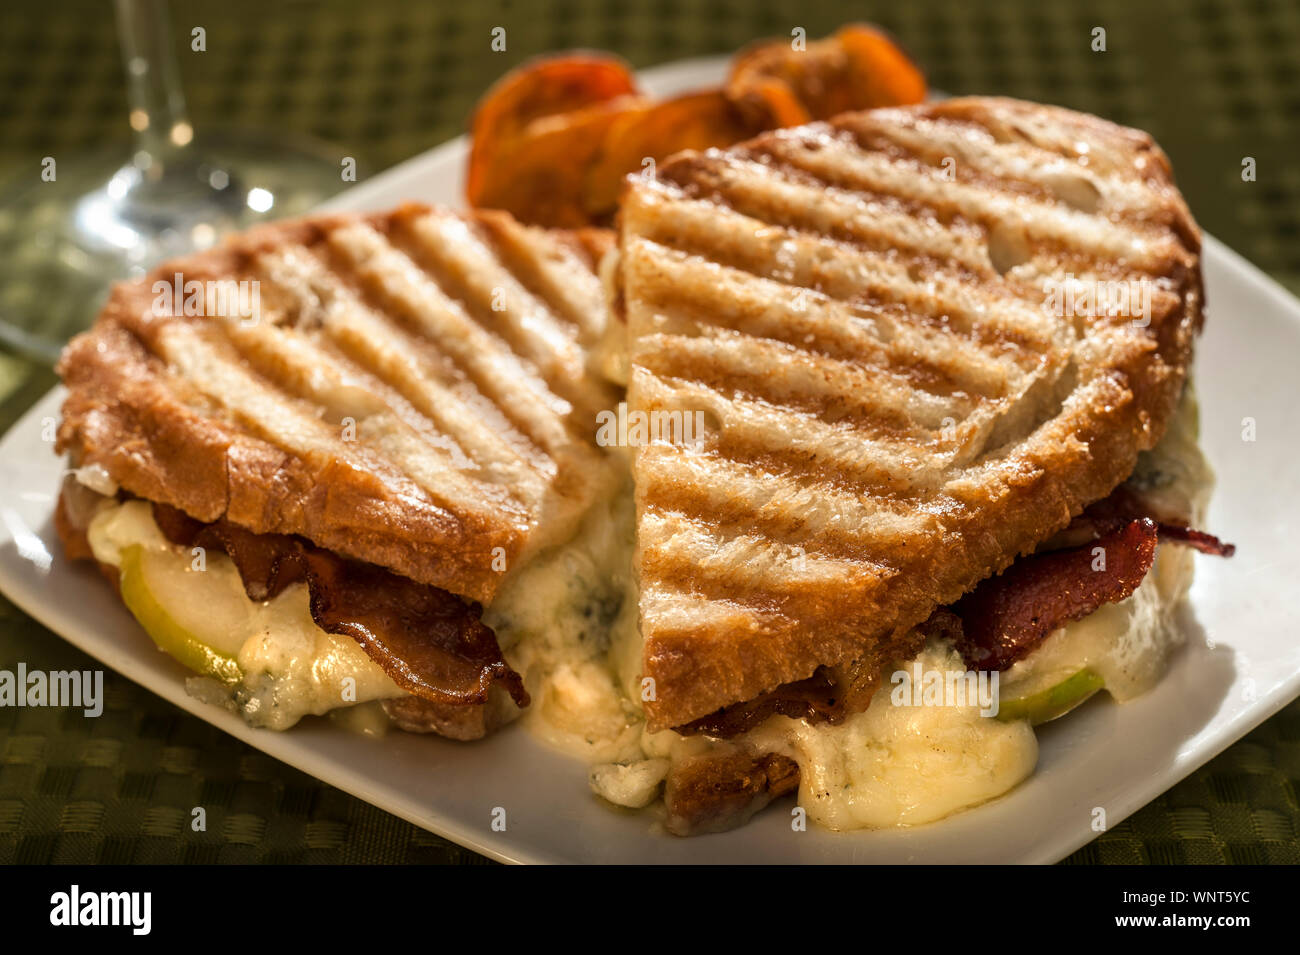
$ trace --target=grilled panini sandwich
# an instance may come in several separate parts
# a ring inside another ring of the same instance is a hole
[[[483,735],[502,712],[528,704],[528,694],[482,617],[539,554],[569,539],[593,504],[611,495],[618,477],[592,439],[589,421],[614,399],[587,370],[587,348],[603,332],[605,304],[594,266],[608,240],[600,233],[551,233],[520,225],[503,213],[459,214],[412,205],[387,214],[323,216],[265,228],[116,288],[93,328],[70,343],[58,367],[68,389],[57,441],[72,463],[57,521],[70,555],[98,560],[156,642],[203,675],[193,688],[240,710],[254,723],[278,727],[348,704],[380,700],[399,725],[465,738]]]
[[[1152,687],[1179,638],[1172,611],[1190,583],[1191,551],[1232,551],[1199,530],[1212,477],[1199,451],[1188,363],[1203,316],[1198,231],[1173,183],[1167,159],[1145,134],[1060,109],[995,98],[858,113],[663,162],[656,178],[630,177],[621,203],[620,236],[527,229],[500,212],[453,213],[412,206],[382,215],[321,217],[266,229],[117,289],[94,328],[71,343],[59,367],[69,388],[58,444],[72,459],[56,519],[69,555],[94,559],[156,642],[198,673],[189,690],[279,729],[310,713],[378,715],[405,728],[472,740],[521,712],[545,740],[587,761],[594,792],[628,809],[663,801],[666,828],[681,835],[729,829],[793,790],[813,821],[838,829],[922,823],[1002,795],[1034,770],[1037,723],[1056,718],[1102,688],[1122,702]]]
[[[717,733],[731,709],[789,687],[864,708],[890,665],[916,655],[926,639],[917,626],[1066,527],[1087,506],[1110,495],[1162,436],[1180,398],[1202,312],[1199,232],[1172,181],[1168,160],[1147,135],[1070,111],[1001,99],[973,98],[855,114],[759,137],[727,150],[683,155],[660,165],[656,179],[630,177],[621,209],[620,289],[627,322],[630,410],[647,414],[703,412],[711,427],[703,442],[650,441],[636,452],[637,558],[649,726]],[[1104,308],[1077,307],[1096,289],[1133,292],[1126,302],[1102,295]]]

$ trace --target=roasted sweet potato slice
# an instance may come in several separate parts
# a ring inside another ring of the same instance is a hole
[[[642,170],[646,159],[661,160],[681,150],[727,146],[768,129],[797,125],[849,110],[919,102],[925,98],[925,82],[919,71],[885,35],[870,27],[852,24],[831,37],[795,51],[788,41],[769,41],[750,48],[737,58],[724,89],[695,92],[656,102],[640,95],[628,66],[614,57],[585,53],[535,60],[509,73],[490,89],[475,114],[466,192],[471,206],[501,208],[531,224],[569,228],[608,222],[616,208],[625,175]]]
[[[793,49],[789,40],[764,41],[741,52],[733,64],[725,91],[750,122],[773,128],[827,118],[846,111],[923,102],[927,88],[922,73],[883,32],[862,24],[850,24],[827,39],[808,44],[805,50]]]
[[[501,168],[505,156],[510,155],[539,121],[587,110],[623,97],[634,97],[637,93],[635,80],[627,64],[613,56],[583,53],[535,59],[513,70],[492,86],[479,103],[471,124],[472,145],[467,181],[467,195],[472,205],[479,206],[496,204],[482,201],[483,194],[497,188],[499,179],[507,172]],[[606,112],[596,108],[594,116]]]
[[[638,108],[640,100],[622,96],[617,100],[534,121],[524,133],[496,143],[480,156],[481,161],[467,185],[468,200],[474,207],[504,209],[520,220],[536,225],[558,228],[573,228],[591,225],[596,220],[584,210],[584,199],[588,170],[597,160],[610,128],[626,111]]]
[[[607,217],[615,210],[625,174],[644,170],[646,158],[659,161],[681,150],[728,146],[762,130],[747,124],[721,90],[709,90],[679,96],[659,102],[645,102],[622,111],[606,131],[603,145],[586,174],[581,205],[585,213],[597,220]]]

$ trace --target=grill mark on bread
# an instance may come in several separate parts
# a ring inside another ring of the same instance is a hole
[[[1053,208],[1075,224],[1091,220],[1099,224],[1099,239],[1137,235],[1134,247],[1155,246],[1154,251],[1143,257],[1138,271],[1157,279],[1164,267],[1179,260],[1178,243],[1200,242],[1181,225],[1189,218],[1181,199],[1174,190],[1172,202],[1158,206],[1151,215],[1153,193],[1163,194],[1166,187],[1124,174],[1132,171],[1109,168],[1099,186],[1090,169],[1081,173],[1077,157],[1097,158],[1099,140],[1080,128],[1074,142],[1058,144],[1059,152],[1017,143],[1019,163],[1007,164],[995,148],[976,151],[976,163],[960,150],[965,161],[955,161],[951,181],[916,151],[947,127],[943,124],[893,111],[888,119],[863,115],[844,118],[834,136],[823,133],[812,136],[798,130],[773,138],[750,152],[780,168],[809,177],[833,192],[844,187],[887,202],[890,194],[871,191],[884,188],[876,179],[837,176],[835,162],[821,154],[850,148],[849,143],[884,153],[892,165],[903,165],[902,175],[929,182],[928,199],[908,199],[912,203],[923,202],[942,222],[971,224],[984,232],[987,241],[994,241],[1008,203],[1018,210],[1028,202],[1027,212],[1016,214],[1026,227],[1033,229],[1040,221],[1053,222]],[[1038,232],[1028,237],[1036,264],[1046,273],[1075,272],[1081,279],[1131,277],[1135,269],[1134,256],[1105,254],[1116,249],[1080,248],[1072,229]],[[1013,282],[1012,287],[1031,304],[1043,298],[1042,286],[1029,282]],[[964,206],[934,198],[936,177],[941,196],[951,184],[956,195],[976,197]],[[1007,177],[1036,172],[1042,182]],[[925,133],[908,139],[905,134],[914,124]],[[982,211],[979,196],[992,197],[988,212]],[[946,144],[969,143],[967,138],[948,137]],[[1086,154],[1075,151],[1080,145],[1088,147]],[[992,174],[982,164],[994,166]]]
[[[827,237],[864,252],[896,256],[911,269],[958,268],[970,280],[993,282],[1004,269],[991,251],[1004,223],[1016,220],[1031,228],[1047,209],[1070,218],[1065,226],[1079,223],[1075,209],[1051,196],[1043,197],[991,187],[987,178],[969,184],[970,175],[948,179],[943,172],[905,156],[908,168],[890,174],[928,182],[920,197],[901,197],[886,190],[897,185],[900,179],[836,181],[827,174],[835,159],[822,156],[822,137],[812,142],[786,134],[741,152],[741,157],[712,153],[694,158],[669,171],[685,195],[702,198],[791,233]],[[1104,279],[1132,274],[1132,256],[1115,256],[1123,262],[1076,245],[1071,228],[1061,227],[1051,234],[1033,233],[1026,238],[1035,258],[1050,270],[1099,272]],[[1130,218],[1118,230],[1105,220],[1098,241],[1137,232],[1141,240],[1158,241],[1168,233],[1162,226]],[[1032,306],[1043,299],[1042,287],[1008,278],[1013,288]],[[961,185],[987,203],[947,201],[949,188]],[[816,162],[803,158],[813,144],[818,145]],[[1168,260],[1157,253],[1152,263]]]
[[[857,142],[847,142],[843,136],[817,135],[818,149],[806,149],[806,141],[792,136],[772,137],[763,143],[772,154],[840,189],[900,195],[989,229],[992,223],[1016,218],[1023,223],[1035,243],[1049,242],[1085,252],[1094,262],[1117,257],[1149,267],[1178,253],[1177,240],[1150,224],[1136,220],[1119,225],[1102,216],[1093,215],[1054,200],[1042,201],[989,179],[972,183],[957,177],[946,180],[938,170],[911,157],[900,159],[861,149]],[[871,118],[847,117],[836,127],[851,133],[861,121],[870,129],[877,128]]]
[[[331,250],[342,263],[341,274],[347,278],[349,268],[373,305],[392,315],[415,336],[443,350],[466,375],[468,379],[533,440],[549,452],[567,444],[570,438],[560,421],[574,409],[566,399],[556,394],[532,365],[512,351],[505,341],[480,325],[426,273],[409,258],[386,243],[372,230],[341,230],[331,235]]]
[[[720,392],[726,389],[745,398],[816,417],[828,424],[848,423],[875,438],[905,436],[920,440],[942,427],[944,418],[969,412],[974,402],[964,394],[937,395],[919,388],[919,382],[877,367],[867,366],[792,347],[785,343],[734,334],[693,335],[657,334],[642,337],[648,353],[643,366],[660,377],[687,378]]]
[[[480,236],[522,285],[579,330],[578,340],[585,345],[594,345],[606,326],[605,292],[596,271],[598,264],[587,250],[552,233],[519,223],[507,214],[489,210],[479,212],[477,224]]]
[[[401,470],[373,445],[343,445],[338,441],[338,428],[321,419],[309,402],[272,387],[237,359],[229,342],[183,323],[167,324],[155,343],[170,369],[227,411],[227,420],[238,425],[281,452],[297,456],[323,471],[341,466],[373,474],[401,494],[426,497],[417,477]]]
[[[945,263],[897,256],[857,247],[836,237],[820,237],[756,219],[708,201],[676,196],[656,185],[645,186],[635,196],[636,208],[623,208],[624,221],[646,222],[646,232],[631,240],[632,247],[647,240],[759,277],[824,294],[838,301],[896,311],[903,317],[971,339],[979,347],[1046,348],[1050,329],[1032,304],[1015,299],[1002,302],[1006,311],[994,314],[982,312],[983,297],[978,294],[985,277]],[[670,218],[653,214],[670,205],[674,213]]]
[[[940,530],[938,522],[927,509],[908,508],[888,498],[867,498],[819,483],[802,484],[787,477],[767,475],[725,459],[687,463],[678,460],[658,461],[649,453],[638,463],[646,514],[676,515],[697,523],[714,522],[725,534],[758,533],[780,544],[797,549],[809,562],[823,558],[856,561],[866,545],[887,553],[892,542],[913,540],[919,535]],[[695,484],[679,479],[692,470],[703,473]],[[670,454],[669,449],[655,449],[661,454]]]
[[[725,524],[713,517],[697,518],[672,510],[644,509],[637,524],[640,571],[656,580],[660,586],[758,610],[792,616],[824,609],[830,587],[849,593],[858,592],[897,572],[890,566],[853,557],[813,551],[806,547],[786,544],[738,526]]]
[[[899,489],[915,484],[928,484],[939,479],[941,470],[931,455],[900,447],[899,443],[880,440],[825,422],[813,414],[777,407],[761,400],[723,394],[700,382],[658,376],[643,366],[635,368],[628,403],[650,412],[666,410],[701,410],[717,424],[705,434],[706,445],[713,447],[723,440],[731,453],[758,452],[798,464],[804,456],[814,456],[844,473],[863,486]]]
[[[792,166],[787,156],[776,154],[777,163],[717,153],[698,156],[673,173],[687,178],[684,194],[705,198],[741,214],[795,233],[832,237],[860,250],[879,253],[902,252],[914,260],[936,262],[944,259],[976,274],[988,274],[989,268],[981,227],[958,219],[956,205],[943,205],[933,198],[927,203],[905,202],[883,191],[853,192],[845,190],[815,170]]]
[[[434,444],[452,442],[461,467],[481,469],[491,481],[511,486],[523,494],[529,507],[537,507],[546,493],[546,483],[555,475],[555,463],[502,416],[484,417],[491,405],[477,391],[462,398],[450,376],[441,381],[437,371],[439,353],[423,348],[384,316],[367,308],[304,250],[289,249],[274,256],[263,256],[260,263],[285,294],[291,296],[301,313],[314,313],[318,332],[312,336],[314,345],[338,363],[346,363],[368,377],[367,386],[388,395],[390,407],[397,401],[408,405],[424,422],[415,422]]]
[[[1050,150],[1030,143],[999,143],[988,129],[976,123],[938,122],[927,118],[905,116],[887,124],[859,124],[849,130],[859,146],[910,158],[941,169],[946,159],[953,159],[953,173],[958,180],[1012,195],[1026,194],[1044,202],[1061,202],[1085,212],[1105,211],[1110,216],[1139,228],[1148,222],[1147,186],[1124,167],[1107,167],[1093,155],[1093,142],[1084,137]],[[1088,168],[1078,166],[1079,145],[1086,145],[1090,160]]]
[[[393,236],[395,248],[401,249],[413,262],[429,271],[480,326],[493,332],[533,365],[556,393],[572,400],[582,389],[583,359],[574,337],[575,328],[557,317],[543,302],[534,296],[499,261],[471,224],[456,216],[416,218]]]
[[[648,243],[639,250],[660,268],[672,268],[681,282],[648,290],[642,302],[656,309],[655,328],[660,331],[702,336],[727,331],[784,343],[797,349],[894,375],[941,397],[958,391],[998,398],[1024,372],[1013,362],[980,350],[964,337],[947,333],[945,329],[905,324],[886,310],[845,303],[808,289],[791,292],[792,286],[708,262],[702,258]],[[697,291],[682,292],[683,285]]]
[[[772,136],[755,146],[736,149],[746,162],[720,153],[702,156],[671,171],[676,178],[684,180],[686,193],[725,201],[733,209],[794,230],[828,235],[869,250],[897,250],[925,263],[941,257],[934,244],[958,240],[958,264],[974,275],[990,278],[987,245],[998,238],[993,233],[1011,207],[1030,228],[1052,210],[1069,217],[1076,226],[1081,219],[1073,213],[1095,211],[1097,206],[1070,200],[1067,184],[1094,189],[1098,206],[1102,196],[1090,180],[1058,169],[1056,191],[1032,190],[960,166],[952,179],[888,139],[888,129],[871,138],[874,143],[885,138],[893,147],[877,161],[886,162],[891,174],[930,183],[920,196],[891,194],[899,182],[835,178],[836,161],[824,153],[852,149],[840,136],[803,129]],[[1103,279],[1132,274],[1132,255],[1117,262],[1093,249],[1078,249],[1073,229],[1057,229],[1054,234],[1033,234],[1027,238],[1045,271],[1098,272]],[[1153,222],[1107,203],[1108,216],[1122,222],[1120,230],[1101,218],[1098,240],[1121,238],[1137,232],[1138,246],[1154,243],[1160,246],[1146,264],[1170,261],[1167,228],[1170,212]],[[991,199],[987,210],[978,202],[964,204],[948,201],[951,186],[972,185],[971,194]],[[1013,285],[1030,304],[1042,299],[1044,290],[1031,282]],[[814,222],[809,209],[830,210]],[[1050,154],[1059,165],[1066,157]],[[900,172],[892,166],[912,164]]]
[[[351,418],[358,433],[365,435],[368,444],[385,454],[393,467],[416,479],[432,497],[455,509],[479,510],[489,513],[498,507],[524,521],[529,510],[538,506],[545,494],[545,482],[539,474],[527,480],[521,472],[502,476],[494,468],[481,466],[483,448],[472,449],[480,453],[472,458],[456,437],[410,403],[397,390],[349,361],[327,340],[314,340],[265,325],[244,328],[235,323],[225,331],[244,359],[260,372],[262,379],[325,410],[326,419],[338,434],[345,419]],[[512,487],[501,478],[512,477],[519,482]]]
[[[365,433],[365,441],[339,441],[340,423],[318,415],[319,404],[286,390],[280,380],[260,375],[243,362],[231,342],[208,325],[201,331],[187,323],[169,324],[160,339],[161,354],[188,382],[225,406],[246,427],[281,450],[319,463],[322,468],[341,465],[375,473],[401,493],[428,497],[449,513],[462,509],[488,516],[497,508],[519,509],[498,490],[484,486],[476,490],[446,459],[424,447],[413,433],[400,433],[401,423],[378,416]],[[366,391],[365,399],[376,413],[381,399]]]
[[[757,447],[740,445],[727,447],[724,453],[706,441],[703,447],[696,450],[706,456],[711,464],[727,462],[769,475],[797,486],[825,488],[888,502],[893,506],[922,506],[927,502],[926,492],[900,482],[871,485],[870,495],[862,495],[863,485],[857,478],[816,455],[788,449],[773,452]],[[646,456],[669,445],[655,445],[637,452]]]
[[[437,334],[456,334],[460,330],[453,319],[443,326],[428,318],[425,328],[407,322],[399,315],[375,306],[364,287],[364,279],[352,273],[347,263],[325,248],[306,250],[288,249],[282,257],[262,260],[281,267],[272,280],[284,284],[306,284],[309,288],[300,294],[320,296],[341,313],[324,322],[324,332],[356,360],[376,369],[398,363],[405,368],[404,380],[439,382],[455,399],[475,412],[469,416],[495,432],[503,443],[515,444],[523,456],[549,460],[548,453],[562,447],[568,440],[549,401],[555,400],[540,382],[489,380],[481,390],[475,379],[486,366],[467,361],[459,338],[443,346]]]

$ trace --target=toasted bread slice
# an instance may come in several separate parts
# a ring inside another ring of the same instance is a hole
[[[675,727],[828,667],[881,658],[880,648],[1043,540],[1130,475],[1138,453],[1159,440],[1181,390],[1203,309],[1198,230],[1174,185],[1167,159],[1148,135],[1071,111],[1002,99],[973,98],[856,114],[763,136],[724,151],[687,153],[660,165],[657,180],[630,177],[621,212],[619,283],[628,325],[631,412],[703,412],[709,431],[702,442],[650,441],[635,456],[644,675],[655,682],[647,710],[652,728]],[[1143,307],[1091,318],[1085,292],[1105,280],[1138,295]]]
[[[503,213],[458,214],[411,204],[388,214],[323,216],[257,229],[218,249],[165,265],[141,281],[117,285],[93,329],[71,342],[58,367],[69,389],[57,442],[80,465],[99,465],[127,492],[179,508],[202,522],[226,519],[254,532],[300,535],[325,548],[477,601],[489,602],[508,575],[538,549],[568,537],[591,501],[612,488],[616,476],[592,436],[592,415],[614,400],[586,369],[588,348],[603,331],[606,309],[595,266],[603,242],[599,234],[553,233],[522,226]]]

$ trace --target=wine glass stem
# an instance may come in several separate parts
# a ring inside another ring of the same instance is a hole
[[[135,163],[147,179],[156,180],[162,176],[166,167],[180,158],[193,138],[175,57],[171,45],[170,21],[166,0],[116,0],[117,20],[126,75],[130,123],[134,133]]]

